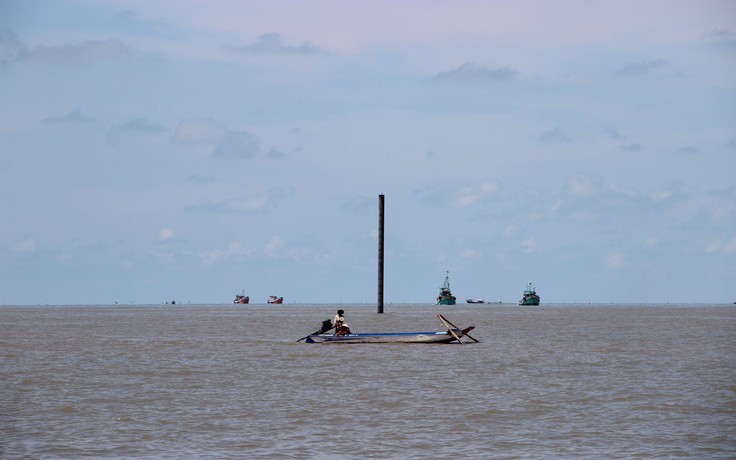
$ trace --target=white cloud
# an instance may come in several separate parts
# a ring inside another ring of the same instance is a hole
[[[12,247],[13,250],[17,252],[34,252],[37,248],[37,244],[33,238],[29,238],[19,242]]]
[[[462,208],[470,206],[483,200],[490,195],[498,190],[498,184],[495,182],[484,182],[479,187],[473,188],[465,188],[459,191],[451,201],[451,204],[456,207]]]
[[[482,253],[477,249],[466,249],[462,251],[461,256],[462,258],[471,259],[476,259],[481,257]]]
[[[724,243],[724,253],[727,254],[735,254],[736,252],[736,235],[729,240]]]
[[[535,240],[531,238],[529,238],[522,241],[521,245],[524,251],[525,252],[530,253],[528,252],[533,252],[536,248],[537,244]]]
[[[480,188],[481,192],[485,194],[489,194],[495,192],[499,189],[498,183],[496,182],[484,182],[481,186]]]
[[[455,197],[452,202],[453,205],[457,207],[467,207],[473,204],[478,201],[478,196],[474,194],[468,190],[461,191],[459,196]]]
[[[619,269],[624,267],[625,263],[625,258],[624,254],[619,251],[613,251],[606,255],[604,259],[605,264],[608,268],[615,269]]]
[[[298,45],[285,45],[282,35],[278,33],[268,33],[259,36],[255,42],[247,45],[237,45],[231,44],[225,45],[225,49],[241,53],[289,55],[297,55],[308,56],[312,55],[327,54],[324,50],[319,47],[307,42],[304,42]]]
[[[177,127],[172,138],[177,142],[188,144],[217,144],[225,138],[229,130],[222,124],[212,119],[201,119],[197,120],[182,120]]]
[[[250,134],[244,131],[228,132],[224,139],[217,145],[213,151],[213,156],[224,158],[250,158],[259,153],[260,147],[256,138]]]
[[[238,258],[253,256],[256,252],[248,248],[241,243],[237,242],[231,242],[228,246],[228,254],[229,254]]]
[[[286,242],[281,236],[276,235],[271,237],[270,241],[265,245],[264,249],[264,253],[269,256],[274,256],[282,249],[286,246]]]
[[[164,241],[168,240],[172,238],[174,234],[173,231],[168,228],[162,228],[159,233],[159,241]]]
[[[266,157],[273,159],[283,159],[287,158],[287,155],[282,151],[274,147],[273,147],[266,152]]]
[[[206,211],[216,213],[255,213],[263,211],[273,205],[294,195],[294,189],[289,187],[286,188],[277,186],[250,195],[219,201],[212,201],[201,204],[187,207],[186,209]]]
[[[659,191],[654,191],[650,193],[651,200],[657,203],[663,202],[672,196],[674,192],[670,190],[657,190]]]
[[[198,256],[203,263],[207,265],[211,265],[234,260],[240,260],[244,258],[256,256],[258,252],[245,246],[239,242],[230,242],[225,249],[216,248],[199,252]]]
[[[230,210],[242,212],[252,212],[263,209],[269,201],[269,197],[268,194],[259,194],[232,201],[226,206]]]
[[[631,143],[627,144],[619,144],[618,148],[623,151],[626,152],[638,152],[642,150],[642,146],[640,144],[636,143]]]
[[[304,261],[323,262],[329,259],[329,257],[325,252],[317,250],[313,248],[305,247],[299,248],[290,248],[287,252],[288,257],[295,261],[300,262]]]
[[[713,241],[706,246],[705,251],[711,253],[717,253],[721,254],[726,255],[736,254],[736,236],[734,236],[729,239]]]
[[[651,73],[660,68],[666,65],[666,61],[659,59],[655,59],[653,60],[649,60],[633,63],[629,63],[620,68],[616,73],[618,76],[629,77],[636,77],[645,75]]]
[[[120,124],[113,127],[109,130],[106,136],[106,140],[109,144],[114,145],[118,144],[122,138],[130,136],[145,136],[161,134],[167,131],[165,127],[157,123],[150,122],[144,118],[138,118]]]
[[[86,66],[98,61],[109,60],[125,56],[130,54],[128,47],[118,40],[114,39],[106,40],[85,40],[78,43],[47,46],[45,45],[29,48],[26,51],[19,54],[19,59],[31,60],[43,62],[50,64],[64,66],[77,67]]]
[[[219,262],[224,258],[225,254],[222,250],[213,249],[212,250],[208,250],[200,252],[199,256],[203,263],[207,265],[213,265]]]
[[[18,35],[14,32],[8,29],[0,28],[0,63],[15,61],[20,56],[27,52],[27,45],[21,41]]]
[[[227,158],[237,158],[244,159],[253,157],[260,153],[260,145],[258,139],[249,132],[231,130],[224,125],[212,119],[185,120],[181,121],[174,132],[173,141],[184,144],[209,146],[213,149],[209,152],[213,157]]]
[[[175,265],[177,259],[175,254],[171,252],[164,251],[158,250],[154,250],[149,254],[155,259],[161,263],[167,265]]]
[[[563,207],[564,203],[565,202],[559,199],[555,199],[549,206],[549,210],[553,213],[555,213],[559,211]]]
[[[85,114],[79,109],[76,109],[69,112],[62,116],[58,117],[48,117],[43,119],[41,123],[48,124],[73,123],[89,123],[95,121],[95,119]]]
[[[562,131],[558,126],[552,129],[544,132],[538,136],[538,140],[545,143],[554,144],[562,144],[571,142],[570,137]]]
[[[480,65],[470,62],[468,62],[455,69],[437,74],[436,78],[442,80],[458,80],[462,81],[473,80],[500,81],[509,80],[515,78],[519,75],[518,71],[507,66],[493,69],[489,68],[485,65]]]
[[[123,259],[119,261],[119,266],[125,269],[130,269],[134,268],[135,264],[131,261],[128,259]]]
[[[566,182],[566,192],[570,195],[578,197],[589,197],[598,194],[601,190],[601,185],[602,181],[600,177],[589,175],[577,175],[569,178]]]

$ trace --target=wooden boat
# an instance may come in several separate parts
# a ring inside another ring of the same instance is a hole
[[[423,343],[427,343],[444,344],[456,342],[463,344],[461,337],[467,337],[476,342],[479,342],[468,333],[475,328],[472,326],[461,329],[451,323],[441,315],[437,315],[440,320],[448,329],[441,331],[417,332],[394,332],[372,333],[351,333],[343,335],[328,334],[324,332],[330,328],[331,322],[327,321],[323,322],[323,326],[319,331],[298,340],[299,341],[303,340],[307,343]]]

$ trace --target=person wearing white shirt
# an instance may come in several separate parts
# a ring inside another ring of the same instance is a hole
[[[344,311],[340,308],[335,316],[333,321],[335,329],[335,335],[344,335],[350,333],[349,327],[345,320]]]

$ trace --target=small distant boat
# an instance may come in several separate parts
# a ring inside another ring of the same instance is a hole
[[[439,294],[436,300],[436,305],[456,305],[456,297],[452,295],[450,288],[449,277],[449,273],[448,271],[443,285],[440,289]]]
[[[466,302],[472,304],[483,304],[487,302],[483,299],[466,299]]]
[[[475,327],[473,326],[461,329],[451,323],[441,315],[436,315],[447,329],[443,331],[417,332],[395,332],[373,333],[350,333],[343,335],[327,334],[326,331],[332,328],[331,320],[327,320],[323,322],[323,327],[318,331],[296,341],[298,342],[303,340],[307,343],[350,343],[354,344],[363,343],[425,343],[444,344],[456,342],[464,345],[461,337],[467,337],[476,342],[480,342],[468,334]]]
[[[269,304],[282,304],[283,302],[283,297],[279,297],[272,295],[270,295],[267,302]]]
[[[246,295],[244,289],[241,293],[236,295],[234,300],[234,304],[249,304],[249,296]]]
[[[519,301],[519,305],[529,305],[536,306],[540,304],[540,297],[537,293],[532,283],[528,283],[527,289],[524,291],[522,299]]]

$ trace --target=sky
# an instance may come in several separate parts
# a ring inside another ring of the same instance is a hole
[[[286,303],[375,303],[377,298],[378,195],[385,195],[385,303],[433,303],[447,272],[457,299],[517,302],[530,281],[546,303],[733,303],[736,293],[736,2],[700,0],[603,1],[339,0],[292,1],[0,0],[0,305],[70,304],[229,303],[244,289],[255,303],[264,303],[270,294],[283,296]]]

